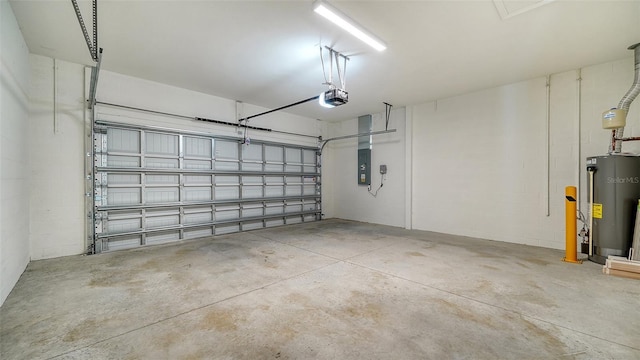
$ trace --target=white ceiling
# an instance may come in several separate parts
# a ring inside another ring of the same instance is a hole
[[[539,6],[540,1],[407,1],[329,1],[384,40],[389,48],[380,53],[364,45],[313,12],[311,0],[281,1],[114,1],[98,0],[99,46],[103,48],[103,69],[271,108],[282,106],[316,95],[325,89],[317,44],[329,45],[352,58],[347,67],[347,87],[350,99],[349,104],[333,109],[325,109],[311,103],[289,108],[289,112],[323,120],[338,120],[383,111],[383,101],[398,106],[420,103],[476,90],[632,56],[626,47],[640,41],[640,1],[556,1]],[[70,0],[12,0],[11,4],[31,53],[93,65]],[[91,6],[89,1],[80,1],[83,16],[91,34]]]

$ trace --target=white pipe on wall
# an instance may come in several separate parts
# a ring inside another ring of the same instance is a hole
[[[578,197],[581,192],[581,173],[582,169],[581,162],[582,157],[581,142],[581,118],[582,114],[581,109],[581,104],[582,100],[581,93],[581,84],[582,80],[581,75],[581,68],[576,70],[577,104],[577,127],[576,125],[577,133],[577,137],[576,142],[577,146],[576,157],[577,158],[576,163],[577,165],[576,180],[578,191]],[[581,201],[578,201],[577,208],[579,213],[581,209]]]
[[[547,74],[546,79],[546,110],[545,133],[545,182],[544,186],[545,190],[545,208],[546,216],[549,217],[550,215],[550,147],[550,117],[551,107],[550,103],[551,93],[551,76]]]
[[[55,58],[53,58],[53,132],[54,134],[58,134],[58,128],[57,107],[57,71],[57,62]]]

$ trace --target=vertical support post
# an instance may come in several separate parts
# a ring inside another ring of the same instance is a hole
[[[575,186],[567,186],[565,189],[566,227],[566,244],[565,257],[562,261],[582,264],[582,261],[577,259],[577,190]]]

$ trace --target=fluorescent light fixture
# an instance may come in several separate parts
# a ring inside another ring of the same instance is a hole
[[[322,0],[316,0],[313,4],[314,11],[321,15],[369,45],[378,51],[382,51],[386,49],[386,44],[381,40],[366,30],[352,19],[334,7]]]

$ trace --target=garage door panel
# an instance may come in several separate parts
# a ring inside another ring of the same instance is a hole
[[[262,221],[249,221],[247,222],[243,222],[242,226],[242,230],[246,231],[251,230],[263,228],[264,226]]]
[[[180,240],[180,231],[167,231],[165,232],[153,232],[146,235],[145,241],[147,245],[160,244],[164,243],[173,242]]]
[[[212,191],[211,187],[188,187],[184,189],[185,193],[185,201],[196,201],[211,200]]]
[[[277,204],[267,204],[265,210],[265,215],[269,215],[282,214],[284,213],[284,205],[283,203],[279,203]]]
[[[146,203],[150,204],[157,203],[168,203],[175,202],[179,201],[179,187],[148,187],[145,193],[146,199]]]
[[[251,161],[262,162],[263,160],[263,154],[262,145],[256,144],[252,144],[248,145],[242,146],[242,157],[243,161]]]
[[[146,167],[156,169],[177,169],[179,166],[179,161],[176,157],[175,159],[171,158],[155,158],[148,157],[146,160]]]
[[[163,134],[159,133],[147,132],[146,135],[146,154],[171,155],[178,156],[178,143],[179,137],[176,135]]]
[[[258,186],[248,186],[244,185],[242,189],[242,197],[251,199],[252,198],[261,198],[263,194],[263,189],[262,185]]]
[[[185,185],[211,185],[212,183],[212,179],[210,175],[185,175],[184,177],[184,181]]]
[[[274,162],[283,163],[284,157],[284,148],[281,146],[279,146],[265,145],[265,160],[268,162]]]
[[[141,188],[129,188],[124,187],[120,188],[109,188],[107,194],[107,205],[132,205],[141,203]]]
[[[184,238],[187,239],[191,239],[205,237],[213,235],[213,229],[210,225],[209,227],[201,228],[197,228],[189,229],[184,231]]]
[[[285,224],[285,223],[283,219],[269,219],[265,221],[265,225],[266,227],[270,227],[281,226]]]
[[[237,140],[207,135],[196,135],[175,130],[138,126],[100,122],[102,127],[96,128],[95,145],[94,240],[99,243],[98,251],[108,251],[280,225],[320,219],[320,190],[318,169],[316,165],[317,149],[285,144],[253,142],[249,145],[241,145]]]
[[[151,229],[171,226],[173,225],[177,225],[181,222],[178,215],[165,215],[163,216],[152,216],[154,217],[146,216],[146,228]]]
[[[208,159],[211,159],[212,151],[212,144],[211,139],[194,137],[185,137],[185,157],[196,157]]]
[[[215,235],[219,235],[233,233],[238,232],[240,231],[240,227],[238,223],[234,223],[232,224],[226,224],[216,225],[215,230]]]
[[[105,242],[103,246],[105,251],[121,250],[139,247],[142,241],[142,235],[127,235],[129,236],[124,236],[109,238]]]
[[[151,185],[177,185],[179,182],[179,176],[177,175],[156,175],[152,174],[150,175],[146,175],[146,184]]]
[[[218,221],[232,220],[236,220],[240,218],[240,211],[239,207],[217,207],[215,213],[215,220]]]
[[[252,171],[257,172],[262,171],[263,167],[262,163],[251,163],[243,162],[242,165],[242,170],[245,171]]]
[[[243,207],[242,212],[242,218],[257,217],[262,216],[264,211],[264,209],[261,205],[258,207],[246,207],[248,206]]]
[[[218,200],[227,200],[238,199],[239,197],[240,191],[239,186],[227,186],[223,187],[216,187],[215,190],[215,199]]]
[[[126,219],[108,220],[108,224],[107,228],[110,233],[122,233],[140,230],[142,227],[140,218],[130,218]]]
[[[213,221],[213,216],[212,211],[213,210],[209,209],[209,212],[199,213],[185,214],[184,216],[184,220],[185,224],[189,225],[201,223],[209,223]]]
[[[107,185],[137,185],[141,183],[141,175],[133,174],[108,174],[107,179]]]
[[[107,158],[107,166],[112,167],[127,167],[136,168],[141,166],[141,161],[140,157],[127,156],[109,155]]]
[[[200,170],[211,169],[212,164],[210,160],[198,160],[186,159],[188,160],[184,160],[184,168],[187,169],[191,169],[195,170],[200,169]]]
[[[266,186],[265,189],[265,197],[280,197],[284,196],[284,186]]]
[[[214,141],[215,153],[215,160],[239,160],[238,151],[238,142],[235,141],[219,140]]]
[[[107,137],[108,141],[107,144],[109,151],[113,152],[136,153],[136,154],[140,153],[140,131],[123,129],[118,129],[112,128],[107,130]]]

